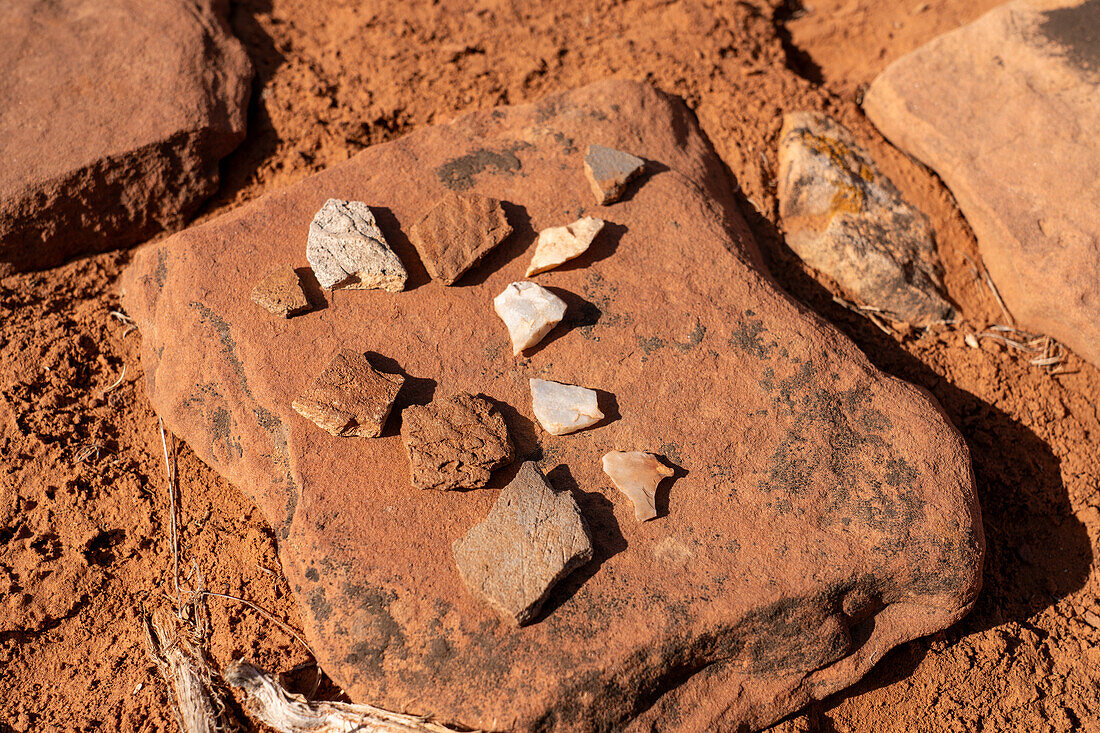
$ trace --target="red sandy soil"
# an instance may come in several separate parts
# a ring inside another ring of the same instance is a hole
[[[882,660],[861,684],[779,725],[786,731],[1100,731],[1100,577],[1094,563],[1100,526],[1100,372],[1071,355],[1058,374],[1027,363],[1031,356],[984,339],[980,350],[967,347],[964,336],[1007,321],[973,268],[981,262],[971,233],[941,182],[883,142],[857,109],[864,86],[891,60],[995,6],[996,0],[818,0],[810,8],[776,0],[729,2],[630,0],[382,2],[242,0],[232,4],[232,23],[258,68],[247,140],[223,165],[224,186],[202,216],[210,217],[344,159],[361,149],[470,109],[515,102],[611,76],[645,79],[686,98],[745,193],[744,208],[778,281],[856,341],[880,368],[930,389],[971,446],[989,547],[983,592],[971,616],[947,632],[905,645]],[[164,685],[145,655],[140,618],[175,595],[168,531],[168,498],[157,420],[144,396],[138,334],[111,313],[120,307],[115,283],[129,255],[111,252],[41,273],[8,276],[0,293],[0,730],[176,730]],[[965,315],[955,326],[919,331],[897,323],[887,331],[833,301],[836,285],[804,268],[778,235],[774,181],[781,113],[804,108],[825,109],[853,128],[912,201],[933,219],[951,294]],[[209,590],[246,597],[297,627],[297,611],[276,560],[274,538],[257,509],[181,446],[181,574]],[[308,652],[288,634],[239,602],[210,598],[212,658],[220,665],[238,657],[290,674],[290,683],[310,691],[316,678]],[[320,694],[340,694],[325,683]]]

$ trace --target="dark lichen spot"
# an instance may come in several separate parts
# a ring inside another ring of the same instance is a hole
[[[166,283],[167,277],[167,258],[166,251],[161,247],[157,252],[157,264],[154,273],[154,280],[158,291],[162,290]]]
[[[311,590],[307,595],[307,602],[315,617],[320,622],[325,622],[331,615],[333,610],[331,604],[327,601],[323,587],[317,586]]]
[[[466,191],[474,185],[474,176],[491,169],[499,173],[512,173],[521,169],[521,162],[512,148],[500,152],[484,149],[479,149],[449,161],[436,169],[436,173],[443,185],[454,191]]]
[[[769,357],[775,344],[766,344],[762,336],[766,331],[762,320],[751,318],[752,311],[745,311],[746,318],[740,322],[731,334],[729,341],[731,345],[759,359],[765,359]]]
[[[306,570],[305,575],[306,578],[312,581],[316,581],[320,578],[319,573],[316,568],[310,568]]]
[[[1085,72],[1094,75],[1100,75],[1100,0],[1087,0],[1079,5],[1053,9],[1043,14],[1043,19],[1039,26],[1039,31],[1048,40],[1059,47],[1068,63]]]

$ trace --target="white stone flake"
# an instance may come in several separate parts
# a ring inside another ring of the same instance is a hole
[[[513,347],[513,354],[518,355],[524,350],[537,345],[562,319],[566,310],[566,303],[548,290],[532,282],[512,282],[494,300],[494,309],[507,326]]]
[[[674,471],[659,460],[651,453],[639,451],[626,452],[613,451],[606,454],[602,460],[603,470],[611,479],[617,489],[631,499],[634,505],[636,519],[641,522],[656,517],[655,495],[657,487],[663,479],[673,475]]]
[[[407,273],[400,260],[388,245],[369,207],[362,202],[329,199],[315,216],[310,225],[306,251],[307,259],[321,286],[327,289],[342,287],[350,289],[381,289],[396,293],[404,289]]]
[[[539,379],[530,379],[530,386],[532,397],[533,412],[544,430],[553,435],[565,435],[588,427],[603,419],[604,415],[598,407],[597,393],[593,390],[577,386]]]
[[[585,252],[604,225],[604,221],[597,218],[586,216],[568,225],[544,229],[539,234],[534,255],[526,273],[527,277],[547,271]]]

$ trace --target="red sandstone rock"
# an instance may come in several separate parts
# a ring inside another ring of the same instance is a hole
[[[393,403],[404,381],[404,376],[381,373],[374,369],[364,355],[344,349],[333,356],[328,365],[310,384],[304,393],[292,402],[293,409],[333,436],[374,438],[381,434]]]
[[[1100,365],[1100,177],[1100,3],[1095,0],[1019,0],[1002,5],[971,24],[940,37],[891,65],[874,81],[863,101],[868,116],[892,142],[936,171],[951,190],[977,236],[983,260],[1006,305],[1021,326],[1053,336],[1095,364]]]
[[[556,492],[549,486],[535,463],[524,462],[515,477],[501,492],[485,520],[471,528],[467,534],[454,542],[453,549],[457,567],[464,582],[475,593],[481,596],[505,616],[522,626],[533,621],[554,585],[569,574],[592,559],[593,551],[584,521],[576,502],[569,491]]]
[[[283,265],[271,271],[253,288],[251,300],[276,315],[287,318],[309,311],[312,307],[302,288],[300,278],[293,268]]]
[[[646,730],[711,731],[763,726],[857,681],[888,649],[959,620],[974,602],[981,576],[983,539],[966,445],[926,393],[877,371],[848,339],[779,290],[761,269],[726,173],[685,105],[637,82],[609,81],[524,106],[482,111],[365,151],[343,164],[139,251],[123,282],[125,307],[141,326],[148,394],[160,415],[204,460],[255,498],[278,533],[280,555],[320,664],[353,699],[479,728],[522,731],[617,730],[645,723]],[[399,435],[358,442],[330,436],[294,414],[289,405],[337,345],[351,343],[388,355],[409,375],[395,410],[429,401],[434,391],[481,393],[499,403],[520,457],[536,456],[555,491],[571,491],[589,527],[594,559],[551,589],[537,622],[519,629],[465,589],[450,546],[487,517],[511,471],[500,469],[482,492],[423,492],[411,484]],[[393,213],[383,230],[419,221],[448,187],[481,193],[523,209],[514,236],[488,254],[474,280],[454,289],[432,280],[396,294],[378,290],[343,292],[324,309],[290,320],[274,320],[238,294],[272,262],[299,257],[303,227],[333,191],[351,191]],[[601,316],[583,327],[563,321],[555,338],[518,362],[491,304],[494,296],[522,277],[539,230],[573,218],[592,198],[575,150],[594,138],[662,164],[628,200],[590,213],[623,227],[614,249],[583,268],[559,268],[538,276],[547,289],[585,299]],[[607,418],[600,426],[559,438],[535,426],[528,385],[530,377],[598,386]],[[600,456],[625,447],[647,448],[682,469],[657,492],[659,517],[643,523],[602,473]],[[467,162],[513,150],[517,165],[504,171]]]
[[[431,276],[450,286],[481,258],[511,234],[512,230],[500,201],[476,194],[457,194],[448,192],[424,217],[409,229],[409,237],[419,252],[426,269]]]
[[[401,434],[410,462],[412,483],[416,488],[443,490],[483,488],[493,470],[512,460],[513,448],[504,419],[487,399],[461,392],[449,398],[435,400],[427,406],[414,405],[403,410]]]
[[[5,0],[0,11],[0,162],[0,262],[23,267],[50,267],[74,255],[134,244],[164,229],[178,228],[218,186],[218,161],[243,140],[251,67],[244,50],[230,33],[215,0],[61,0]]]

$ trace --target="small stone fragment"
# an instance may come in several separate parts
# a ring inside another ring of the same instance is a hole
[[[410,460],[413,486],[419,489],[449,490],[482,488],[489,480],[492,470],[510,462],[514,455],[506,424],[494,405],[482,397],[461,393],[449,398],[436,400],[425,406],[410,406],[403,411],[401,434]]]
[[[252,292],[251,300],[277,316],[288,318],[311,310],[311,305],[302,288],[299,276],[290,266],[280,266],[269,273],[259,282]]]
[[[416,247],[429,274],[447,285],[451,285],[483,256],[510,235],[513,231],[500,201],[482,195],[447,193],[422,219],[410,228],[410,239]]]
[[[524,350],[538,344],[563,318],[567,306],[563,300],[548,290],[532,282],[515,282],[508,285],[494,300],[494,309],[507,326],[513,347],[513,355],[518,355]]]
[[[585,172],[599,205],[606,205],[617,202],[625,191],[626,185],[643,171],[646,162],[637,156],[600,145],[592,144],[588,148],[585,158]]]
[[[483,597],[500,612],[521,626],[533,621],[554,584],[593,558],[593,548],[579,508],[570,492],[557,493],[549,486],[534,462],[523,464],[513,481],[504,488],[485,520],[471,528],[467,534],[453,543],[454,556],[461,578],[470,589]]]
[[[980,343],[977,338],[974,334],[968,334],[964,337],[964,341],[966,345],[973,349],[980,349]]]
[[[339,288],[356,289],[381,289],[396,293],[404,289],[407,273],[399,258],[388,245],[369,207],[362,202],[329,199],[315,216],[310,226],[307,244],[307,258],[321,286],[327,289]]]
[[[328,365],[304,393],[293,402],[293,409],[336,437],[379,437],[395,399],[405,379],[402,375],[380,373],[371,366],[365,356],[350,350],[344,349],[335,355]]]
[[[788,244],[807,264],[835,279],[840,286],[866,303],[885,309],[903,320],[920,325],[948,318],[953,309],[943,296],[942,269],[936,250],[931,225],[923,214],[903,200],[900,193],[845,127],[824,115],[806,112],[786,115],[780,137],[778,197]]]
[[[539,233],[535,252],[526,272],[526,278],[552,269],[565,262],[578,256],[586,251],[603,227],[605,222],[597,218],[586,216],[568,225],[544,229]]]
[[[655,503],[655,492],[661,481],[673,475],[674,471],[659,460],[651,453],[639,451],[626,452],[612,451],[602,457],[603,470],[611,479],[617,489],[631,499],[634,505],[636,519],[640,522],[655,518],[657,514]]]
[[[565,435],[588,427],[603,419],[604,415],[598,407],[597,393],[593,390],[577,386],[534,378],[529,381],[532,395],[533,411],[541,426],[551,435]]]

